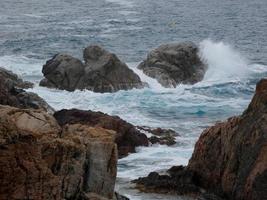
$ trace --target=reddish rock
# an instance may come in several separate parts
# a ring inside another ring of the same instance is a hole
[[[123,120],[116,116],[110,116],[106,114],[99,112],[87,111],[83,111],[75,109],[70,110],[62,110],[55,113],[54,115],[58,122],[62,126],[68,124],[78,123],[96,127],[101,127],[107,129],[116,131],[116,142],[118,146],[119,157],[127,156],[128,153],[135,152],[135,147],[140,146],[148,146],[148,140],[145,134],[140,132],[132,125]]]
[[[96,199],[113,199],[114,195],[114,188],[116,176],[117,152],[116,144],[114,143],[115,137],[115,132],[98,127],[90,127],[86,125],[78,124],[71,124],[60,127],[54,117],[41,110],[27,110],[6,106],[0,106],[0,199],[32,199],[39,200],[43,199],[47,200],[76,199],[84,200],[89,199],[92,195]]]
[[[200,185],[208,189],[224,195],[230,199],[241,200],[252,200],[267,199],[267,112],[267,80],[263,78],[257,85],[256,92],[248,108],[241,116],[228,119],[226,122],[218,123],[214,126],[204,131],[196,144],[194,153],[187,168],[196,172],[200,179]]]

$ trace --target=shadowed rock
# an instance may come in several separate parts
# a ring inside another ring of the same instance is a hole
[[[135,147],[140,146],[148,146],[148,140],[145,134],[143,134],[136,129],[133,125],[123,120],[116,116],[110,116],[106,114],[99,112],[87,111],[83,111],[75,109],[70,110],[62,110],[55,113],[54,115],[58,122],[62,126],[68,124],[78,123],[96,127],[101,127],[107,129],[116,131],[116,138],[115,142],[118,144],[119,157],[127,156],[128,153],[135,152]]]
[[[179,84],[194,84],[202,80],[205,74],[207,67],[200,59],[198,55],[198,47],[194,43],[190,42],[181,43],[165,44],[160,46],[148,54],[147,59],[142,62],[138,67],[140,69],[148,76],[154,78],[164,87],[175,87]]]

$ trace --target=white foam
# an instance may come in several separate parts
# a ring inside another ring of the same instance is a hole
[[[108,2],[113,3],[126,7],[133,7],[134,5],[132,1],[126,0],[105,0]]]
[[[230,45],[223,42],[215,42],[211,40],[207,39],[200,43],[200,55],[203,61],[208,64],[208,70],[206,73],[203,82],[214,82],[218,83],[230,81],[236,81],[241,79],[246,78],[249,73],[248,65],[246,59],[236,50]]]

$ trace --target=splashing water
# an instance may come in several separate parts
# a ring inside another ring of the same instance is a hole
[[[208,39],[200,42],[200,56],[202,60],[208,64],[208,69],[206,73],[203,82],[214,82],[218,83],[232,81],[238,81],[247,77],[249,72],[249,68],[246,59],[237,51],[230,45],[223,42],[214,42]]]

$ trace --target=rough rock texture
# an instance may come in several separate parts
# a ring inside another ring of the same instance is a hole
[[[28,82],[21,79],[15,74],[13,72],[1,67],[0,68],[0,77],[5,80],[5,87],[9,88],[7,89],[12,89],[14,87],[26,89],[31,88],[33,87],[33,83]]]
[[[0,68],[0,104],[4,105],[8,105],[20,108],[27,108],[42,109],[46,111],[46,112],[53,113],[54,109],[50,106],[40,97],[36,94],[29,92],[27,92],[19,88],[26,88],[31,85],[31,83],[25,82],[24,82],[20,79],[18,79],[16,75],[9,71],[1,70]]]
[[[193,84],[198,82],[202,80],[206,71],[207,67],[204,63],[202,63],[198,55],[198,47],[194,43],[190,42],[181,43],[165,44],[160,46],[148,54],[147,58],[137,67],[143,71],[146,75],[156,79],[164,87],[175,87],[179,84]]]
[[[64,54],[60,54],[56,55],[44,65],[42,71],[45,77],[40,83],[41,86],[51,87],[60,89],[64,89],[69,91],[73,91],[76,89],[86,89],[101,93],[108,92],[115,92],[119,90],[127,90],[135,88],[143,88],[144,86],[137,74],[134,73],[126,64],[119,60],[119,59],[116,55],[109,52],[98,46],[89,46],[84,50],[83,55],[85,63],[71,56]]]
[[[114,142],[115,136],[114,132],[98,127],[90,127],[86,125],[78,124],[71,124],[60,127],[54,117],[41,110],[25,110],[7,106],[0,106],[0,175],[1,179],[0,184],[0,199],[42,199],[46,200],[77,199],[83,200],[88,199],[92,200],[93,198],[88,198],[94,194],[99,197],[94,199],[113,199],[114,195],[114,188],[116,176],[117,152],[116,144]]]
[[[205,131],[202,134],[195,147],[194,153],[188,165],[188,169],[195,171],[200,178],[200,185],[211,190],[224,195],[230,199],[241,200],[250,200],[267,199],[267,113],[267,80],[263,79],[257,84],[256,93],[251,102],[247,110],[239,117],[234,117],[229,119],[225,122],[219,123]]]
[[[210,200],[223,198],[233,200],[263,200],[267,199],[267,110],[267,79],[263,79],[257,85],[255,94],[249,106],[241,116],[237,117],[233,117],[224,122],[218,123],[204,131],[196,144],[194,152],[187,167],[183,168],[179,167],[174,167],[173,172],[166,175],[160,175],[154,172],[147,177],[136,180],[137,187],[145,191],[160,192],[177,191],[186,194],[190,193],[200,194],[199,200]]]
[[[180,135],[174,131],[175,130],[169,129],[156,128],[154,129],[149,127],[143,126],[138,126],[137,129],[145,133],[152,134],[152,136],[148,138],[151,144],[157,144],[166,145],[170,146],[176,144],[176,137]]]
[[[77,123],[89,125],[89,126],[100,127],[107,129],[116,131],[116,142],[118,146],[119,157],[127,156],[131,152],[135,152],[135,147],[140,146],[148,146],[148,140],[145,134],[140,133],[134,126],[119,118],[115,116],[110,116],[106,114],[99,112],[87,111],[83,111],[75,109],[70,110],[62,110],[55,113],[54,115],[58,122],[62,126],[68,124],[72,124]]]

